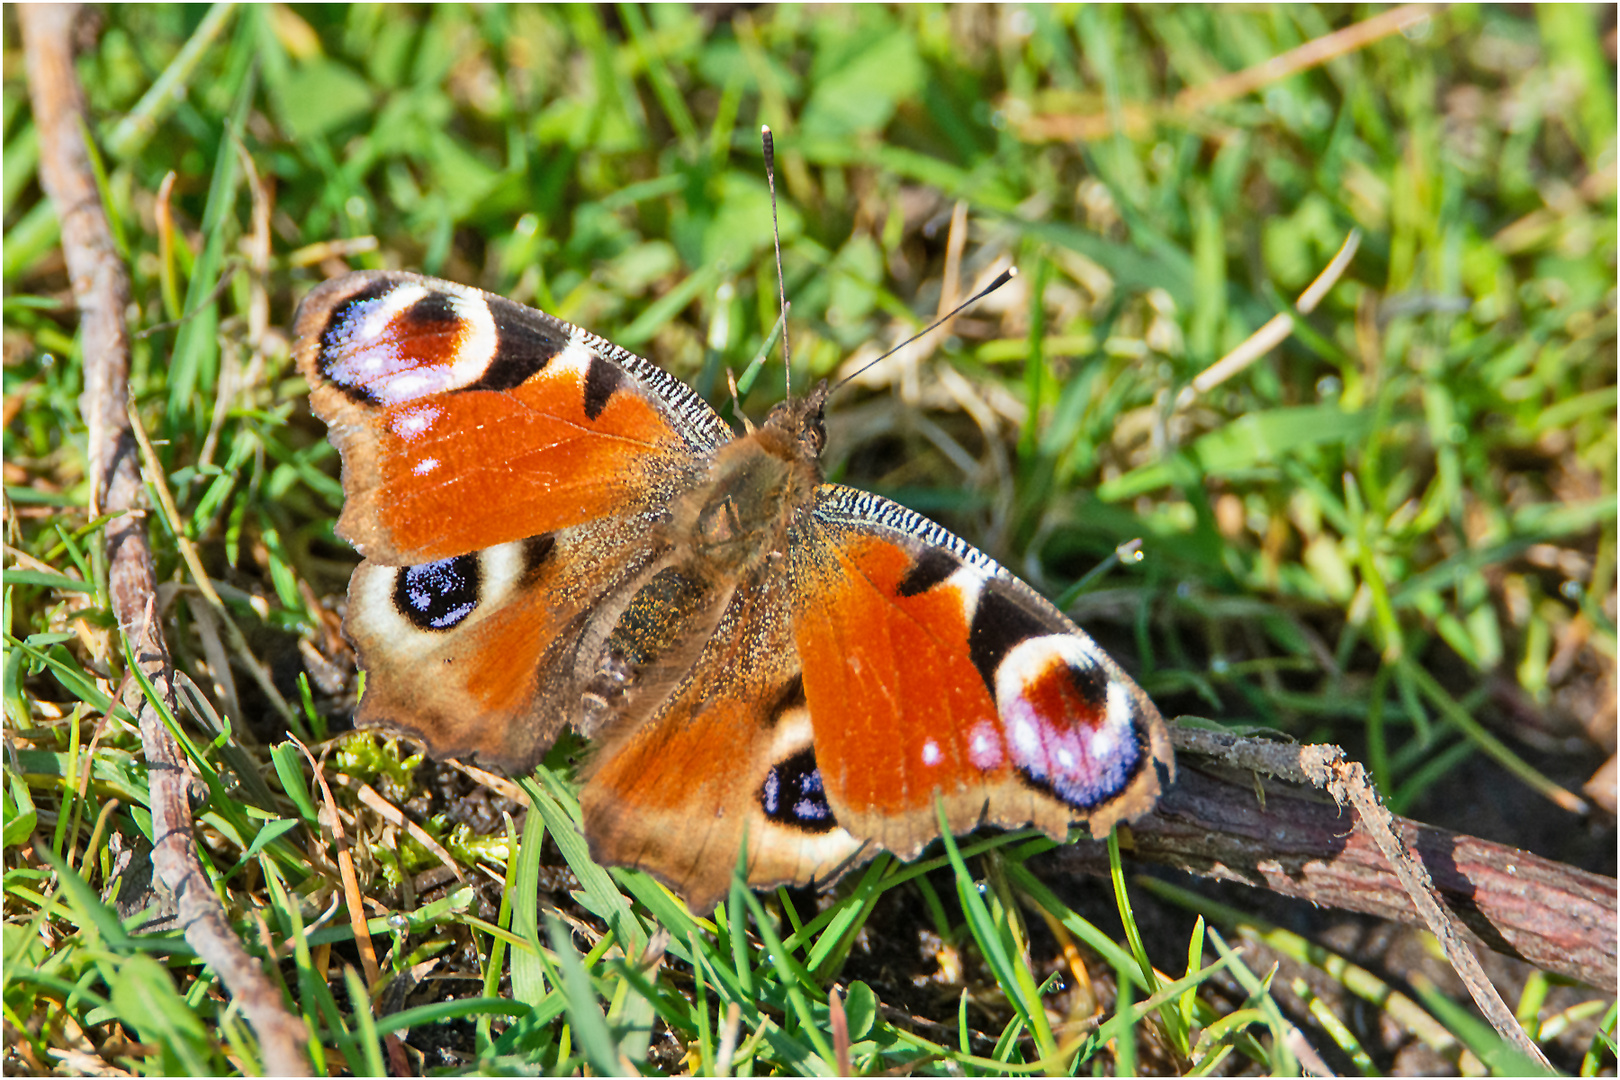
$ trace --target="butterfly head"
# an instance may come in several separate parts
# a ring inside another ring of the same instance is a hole
[[[824,449],[826,438],[824,419],[825,403],[831,389],[824,379],[804,397],[788,399],[773,407],[758,435],[761,442],[779,456],[817,461]]]

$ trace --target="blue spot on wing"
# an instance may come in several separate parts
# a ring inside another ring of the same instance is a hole
[[[760,804],[765,815],[769,820],[807,832],[817,833],[829,831],[838,824],[826,799],[822,780],[811,748],[805,748],[771,767],[759,792]]]

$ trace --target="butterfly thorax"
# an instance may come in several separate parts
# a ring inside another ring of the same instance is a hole
[[[588,632],[581,656],[584,679],[578,728],[594,735],[632,729],[656,711],[674,692],[726,618],[743,619],[760,604],[779,603],[786,556],[797,517],[808,510],[823,479],[818,457],[824,441],[822,417],[823,388],[778,406],[762,425],[718,448],[697,481],[673,500],[652,550],[662,550],[632,581],[621,602],[605,604],[596,612],[600,638]]]
[[[707,570],[720,575],[746,574],[784,552],[794,517],[810,503],[815,489],[823,480],[819,457],[825,438],[822,416],[825,384],[804,398],[791,399],[777,406],[762,425],[719,449],[703,482],[676,503],[672,517],[674,536]]]

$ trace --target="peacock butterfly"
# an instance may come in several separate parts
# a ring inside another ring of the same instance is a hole
[[[826,383],[781,405],[740,437],[699,396],[659,367],[584,330],[492,293],[409,273],[366,270],[323,283],[305,297],[296,319],[298,365],[341,457],[346,502],[336,528],[365,557],[351,578],[345,630],[369,679],[355,722],[407,735],[439,757],[469,756],[512,773],[532,768],[566,726],[595,741],[582,773],[583,830],[597,861],[649,870],[704,912],[725,895],[743,841],[750,885],[829,883],[883,849],[911,859],[938,835],[937,797],[953,831],[1031,825],[1060,840],[1074,821],[1098,835],[1149,810],[1175,770],[1167,729],[1152,702],[1109,656],[1046,599],[948,530],[886,499],[822,480]]]

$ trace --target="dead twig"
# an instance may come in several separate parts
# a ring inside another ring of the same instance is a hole
[[[130,290],[99,196],[84,137],[86,112],[74,69],[70,39],[78,5],[31,5],[18,9],[34,117],[39,139],[41,182],[61,221],[62,245],[80,318],[86,387],[80,406],[90,432],[91,514],[124,512],[105,526],[109,590],[119,627],[128,636],[132,657],[172,711],[176,707],[170,660],[159,621],[150,615],[155,591],[153,560],[140,503],[142,484],[127,411],[129,339],[124,317]],[[136,692],[126,703],[138,718],[148,769],[156,872],[174,896],[187,941],[220,977],[259,1036],[265,1070],[270,1074],[308,1075],[304,1026],[284,1009],[280,993],[234,933],[196,855],[188,793],[193,774],[156,709]]]
[[[1252,776],[1233,779],[1209,773],[1212,764],[1182,751],[1177,763],[1189,765],[1152,814],[1132,825],[1134,858],[1203,876],[1251,885],[1320,905],[1420,925],[1415,908],[1375,842],[1335,805],[1277,783],[1264,782],[1264,804],[1257,796]],[[1615,985],[1616,881],[1491,842],[1397,818],[1408,848],[1426,865],[1447,905],[1494,951],[1595,987]],[[1087,867],[1107,864],[1101,843],[1085,842],[1072,855]]]
[[[1450,963],[1463,980],[1475,1002],[1496,1030],[1532,1059],[1551,1071],[1551,1065],[1540,1048],[1532,1041],[1486,975],[1465,937],[1466,932],[1460,920],[1442,901],[1427,869],[1411,852],[1398,832],[1395,817],[1383,804],[1360,762],[1349,761],[1341,748],[1334,746],[1315,746],[1301,752],[1308,780],[1328,791],[1339,805],[1350,804],[1394,871],[1427,927],[1436,935]]]

